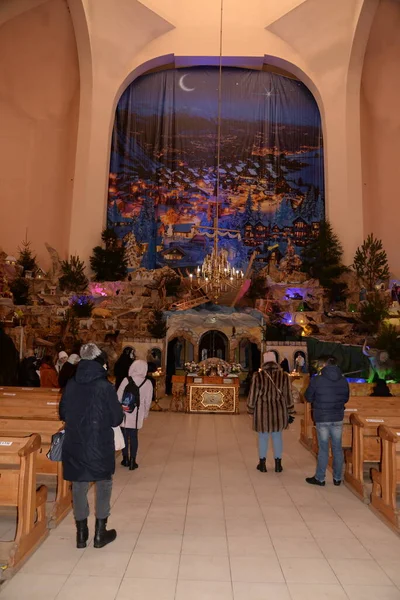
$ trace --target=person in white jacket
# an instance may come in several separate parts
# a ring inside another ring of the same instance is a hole
[[[151,381],[146,380],[147,371],[148,369],[147,362],[143,360],[135,360],[132,364],[129,369],[128,377],[131,377],[137,386],[140,387],[140,401],[139,412],[136,408],[132,413],[124,413],[124,419],[121,426],[125,441],[125,447],[122,451],[123,455],[122,466],[129,467],[130,471],[139,468],[136,460],[138,448],[138,430],[142,428],[144,420],[148,417],[153,395],[153,387]],[[119,402],[122,402],[124,391],[129,382],[129,378],[124,378],[119,387],[117,393]]]

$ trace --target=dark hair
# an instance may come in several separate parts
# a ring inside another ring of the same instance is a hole
[[[102,366],[107,365],[107,369],[108,367],[108,356],[104,350],[103,351],[102,349],[101,354],[94,358],[94,361],[99,363]]]
[[[129,346],[125,346],[123,350],[123,353],[121,354],[124,354],[128,356],[130,355],[133,350],[133,347]]]
[[[336,366],[337,364],[337,359],[334,357],[333,356],[329,356],[326,361],[326,365],[331,366]]]
[[[331,355],[325,355],[318,358],[318,363],[321,365],[328,366],[332,366],[337,365],[337,359]]]

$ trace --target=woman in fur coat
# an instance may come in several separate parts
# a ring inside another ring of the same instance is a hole
[[[282,472],[282,431],[287,428],[289,424],[293,422],[294,405],[292,396],[290,380],[288,374],[277,364],[275,354],[271,352],[266,352],[263,357],[263,367],[253,375],[247,406],[248,412],[253,418],[253,428],[258,434],[259,455],[260,459],[257,469],[261,472],[267,472],[266,461],[269,440],[270,436],[272,437],[275,459],[275,472]]]

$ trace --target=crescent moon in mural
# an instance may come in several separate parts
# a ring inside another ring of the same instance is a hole
[[[182,90],[186,92],[190,92],[195,91],[195,88],[190,88],[186,86],[185,87],[184,80],[188,74],[184,74],[186,75],[181,76],[179,80],[179,86]]]

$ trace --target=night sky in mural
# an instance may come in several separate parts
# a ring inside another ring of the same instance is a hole
[[[112,140],[108,212],[108,225],[113,227],[126,244],[131,269],[141,266],[152,269],[166,265],[192,270],[211,249],[216,198],[218,89],[218,68],[203,67],[164,71],[146,75],[134,81],[122,95],[117,108]],[[319,110],[310,92],[298,81],[273,73],[243,69],[223,68],[220,188],[219,205],[221,234],[220,245],[229,249],[229,259],[235,267],[243,269],[255,249],[259,263],[266,261],[273,245],[283,254],[289,237],[299,251],[318,231],[319,223],[324,217],[324,182],[322,134]]]

